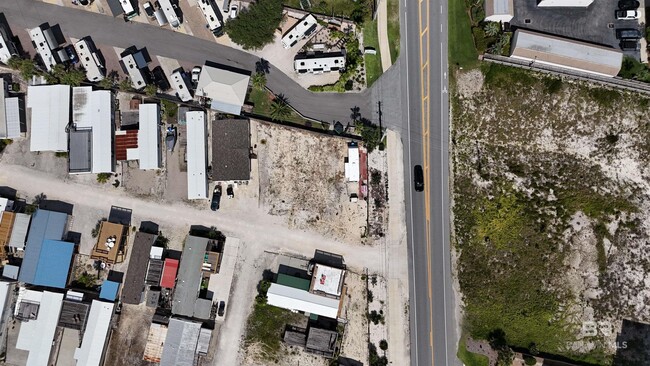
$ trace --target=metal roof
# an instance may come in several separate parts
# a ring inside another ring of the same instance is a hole
[[[605,76],[613,77],[617,75],[621,68],[623,53],[619,50],[561,38],[525,30],[516,30],[512,42],[512,52],[511,57],[534,62]]]
[[[205,120],[205,113],[202,111],[192,111],[186,113],[187,119],[187,129],[186,133],[187,141],[186,153],[187,165],[188,195],[188,199],[207,199],[207,176],[206,171],[207,167],[206,160],[206,143]]]
[[[344,163],[345,176],[347,181],[352,182],[358,182],[360,174],[359,157],[359,151],[357,143],[348,143],[348,153],[347,162]]]
[[[307,351],[319,354],[328,357],[332,357],[335,351],[338,337],[338,332],[319,328],[310,327],[308,333],[305,347]]]
[[[120,283],[113,281],[105,280],[102,284],[99,296],[100,299],[111,301],[111,302],[116,300],[119,291]]]
[[[23,260],[19,276],[19,280],[23,282],[32,283],[35,279],[44,240],[61,240],[65,232],[67,223],[67,214],[51,211],[39,209],[34,213],[29,231]]]
[[[11,265],[8,264],[3,267],[2,276],[7,278],[14,279],[14,280],[18,278],[19,269],[20,267],[19,266]]]
[[[4,101],[5,100],[6,88],[7,88],[5,79],[0,79],[0,102],[0,117],[0,138],[8,138],[7,132],[6,114],[5,109],[6,105]]]
[[[581,8],[579,7],[585,8],[589,6],[594,0],[539,0],[537,6],[540,7],[568,7]]]
[[[211,108],[230,114],[239,115],[244,104],[249,82],[250,75],[204,65],[201,71],[195,95],[205,97],[211,99]]]
[[[268,304],[279,307],[295,311],[300,311],[334,319],[338,318],[339,300],[318,295],[305,291],[287,286],[280,285],[276,283],[272,283],[267,293]]]
[[[69,142],[68,167],[69,173],[90,173],[92,168],[92,129],[88,128],[81,129],[72,129],[69,133]]]
[[[152,234],[141,232],[136,232],[130,256],[129,263],[122,289],[121,297],[123,302],[129,304],[139,304],[142,298],[142,293],[145,286],[144,282],[147,269],[147,264],[149,260],[149,255],[150,249],[157,236]]]
[[[169,323],[168,329],[160,362],[160,366],[194,366],[194,360],[200,334],[201,324],[196,322],[172,318]]]
[[[22,299],[34,303],[38,304],[37,310],[36,319],[32,319],[21,324],[16,344],[17,349],[28,351],[26,366],[47,366],[48,364],[53,341],[57,327],[59,315],[61,310],[63,298],[63,294],[46,291],[41,292],[30,290],[26,290],[22,295]]]
[[[183,316],[192,317],[194,314],[195,303],[198,297],[201,281],[201,271],[206,249],[209,239],[192,236],[188,236],[185,242],[181,259],[172,305],[172,313]]]
[[[73,243],[55,240],[44,240],[39,258],[35,277],[31,284],[59,288],[65,288],[66,286],[72,260],[75,244]]]
[[[92,132],[91,157],[91,173],[108,173],[114,171],[113,156],[113,138],[114,132],[113,113],[112,109],[113,103],[113,99],[111,91],[105,90],[92,91],[92,87],[75,87],[72,91],[72,122],[76,128],[90,128]],[[71,152],[73,147],[71,139]]]
[[[20,249],[24,249],[31,216],[27,214],[17,213],[14,220],[14,225],[12,231],[10,240],[8,244],[9,247]]]
[[[6,138],[16,138],[21,137],[21,117],[22,115],[20,105],[20,101],[19,97],[13,97],[9,98],[4,98],[5,103],[6,129]]]
[[[159,126],[160,118],[160,110],[158,104],[152,104],[148,103],[139,105],[139,121],[138,144],[137,149],[127,149],[127,159],[130,160],[138,159],[140,169],[160,169],[160,130]],[[136,151],[136,157],[132,156],[134,151]]]
[[[197,349],[197,353],[203,354],[207,354],[212,334],[212,330],[205,328],[201,328],[198,343]]]
[[[114,304],[93,300],[83,336],[81,347],[75,349],[74,356],[78,365],[91,366],[99,366],[102,362],[110,327]]]
[[[175,259],[167,258],[164,262],[164,266],[160,283],[160,286],[164,288],[170,288],[170,289],[174,288],[177,273],[178,269],[179,261]]]
[[[279,273],[277,276],[276,283],[286,286],[291,287],[305,291],[309,291],[310,287],[310,281],[306,279],[298,277],[287,275],[288,274]]]
[[[29,85],[27,95],[27,107],[31,109],[31,130],[30,151],[68,151],[68,145],[66,129],[70,121],[70,86],[66,85],[39,85],[35,86]]]
[[[163,261],[160,259],[156,259],[150,257],[147,270],[146,279],[146,284],[153,286],[159,286],[163,270]]]
[[[249,121],[246,119],[230,119],[226,120],[213,120],[212,125],[212,180],[217,181],[246,180],[250,180],[250,140]]]

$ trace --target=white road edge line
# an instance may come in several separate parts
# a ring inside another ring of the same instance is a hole
[[[407,168],[409,173],[409,182],[405,182],[405,187],[408,187],[408,192],[411,204],[410,203],[411,218],[410,222],[411,230],[411,252],[412,260],[415,260],[413,240],[414,231],[413,222],[413,198],[410,186],[412,179],[412,170],[409,166],[412,165],[410,143],[410,106],[409,83],[409,63],[408,42],[405,43],[406,73],[407,111],[407,137],[409,142],[408,155],[410,164]],[[413,313],[413,318],[416,326],[417,322],[417,290],[415,286],[415,265],[412,266],[413,290],[413,301],[414,307],[410,309]],[[416,328],[414,334],[415,345],[410,345],[416,349],[417,349],[418,339],[418,333]],[[405,10],[404,24],[405,28],[405,34],[408,34],[408,21]],[[417,366],[418,362],[417,352],[416,351],[415,360],[411,360],[411,364]],[[406,0],[405,1],[405,8],[406,6]]]
[[[445,254],[445,227],[444,202],[445,186],[444,173],[442,170],[444,166],[444,128],[444,93],[440,93],[441,105],[440,112],[441,116],[440,131],[440,139],[441,152],[440,156],[441,170],[441,212],[444,212],[441,216],[441,225],[443,256],[442,254],[443,282],[443,305],[445,322],[444,320],[445,340],[445,360],[449,361],[448,346],[449,348],[447,333],[448,335],[447,322],[447,309],[446,305],[447,301],[446,285],[447,281],[446,277]],[[441,73],[444,73],[444,67],[445,63],[443,45],[442,41],[440,47],[441,69]],[[441,79],[441,85],[445,90],[446,88],[444,79]],[[442,27],[442,21],[441,23],[441,29]]]

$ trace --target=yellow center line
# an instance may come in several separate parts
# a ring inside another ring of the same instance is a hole
[[[429,0],[419,0],[418,13],[418,24],[420,33],[419,42],[420,47],[419,49],[421,70],[420,75],[421,101],[422,134],[423,144],[423,170],[425,186],[424,198],[425,202],[426,238],[427,271],[428,279],[429,314],[430,322],[430,330],[429,334],[431,351],[431,364],[434,365],[433,324],[433,306],[432,279],[430,225],[431,221],[430,196],[430,137],[429,133],[430,125],[430,66],[429,61],[430,57],[429,42]],[[423,27],[422,20],[422,14],[426,15],[425,20],[427,24]],[[426,47],[426,53],[423,52],[423,47]],[[422,5],[424,2],[424,11]]]

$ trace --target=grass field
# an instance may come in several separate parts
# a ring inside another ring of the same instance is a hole
[[[390,51],[391,59],[392,63],[395,63],[399,55],[400,49],[400,35],[399,12],[399,4],[398,0],[388,0],[388,36]]]
[[[364,24],[363,30],[364,40],[364,47],[373,47],[376,51],[376,55],[368,54],[364,54],[364,59],[367,76],[367,86],[369,87],[380,77],[383,72],[381,61],[381,56],[379,48],[377,25],[377,21],[369,21]]]
[[[465,68],[473,68],[479,66],[478,55],[473,40],[471,30],[470,19],[465,5],[464,0],[450,0],[448,4],[449,20],[449,32],[448,36],[449,40],[449,61],[451,65],[456,65]]]
[[[282,335],[286,325],[294,323],[300,319],[302,315],[264,303],[255,303],[254,309],[247,322],[246,341],[250,343],[259,343],[263,349],[265,358],[269,360],[273,360],[277,363],[276,357],[281,346]]]
[[[301,9],[301,1],[305,9],[316,13],[325,14],[350,18],[357,6],[356,1],[346,0],[284,0],[284,4],[297,9]],[[307,6],[311,2],[311,7]]]
[[[461,337],[458,347],[457,357],[462,361],[465,366],[489,366],[489,360],[486,356],[478,354],[467,351],[465,341],[465,337]]]

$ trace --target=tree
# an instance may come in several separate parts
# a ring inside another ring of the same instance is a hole
[[[273,121],[278,121],[283,120],[290,116],[291,112],[291,109],[285,97],[281,94],[277,96],[272,102],[270,108],[270,114]]]
[[[152,97],[156,96],[158,89],[156,85],[152,84],[147,84],[144,89],[146,95]]]
[[[276,30],[281,22],[283,9],[282,0],[259,0],[253,3],[248,8],[242,9],[237,17],[226,23],[225,30],[229,37],[236,43],[248,50],[255,50],[263,48],[266,44],[271,43],[274,39]]]
[[[120,81],[118,86],[120,90],[125,91],[133,91],[132,83],[131,82],[129,78],[126,78]]]
[[[498,35],[501,31],[501,24],[498,22],[494,22],[490,21],[485,24],[484,29],[486,36],[490,37],[494,37]]]
[[[268,74],[270,71],[270,64],[267,59],[266,61],[264,58],[260,58],[260,60],[256,62],[256,64],[255,69],[256,73]]]
[[[113,76],[112,75],[108,75],[98,83],[99,86],[104,89],[112,89],[115,85],[115,80]]]
[[[34,61],[32,60],[14,56],[8,62],[8,66],[19,71],[23,79],[31,79],[33,75],[38,75],[39,72]]]
[[[52,71],[52,75],[57,79],[59,83],[69,85],[75,87],[80,85],[84,81],[86,77],[85,73],[81,70],[75,68],[71,68],[66,70],[64,66],[60,64],[56,64]]]
[[[388,348],[388,344],[386,340],[384,339],[382,339],[379,343],[379,348],[384,351],[386,351]]]
[[[373,150],[380,144],[382,136],[382,130],[376,125],[367,120],[362,118],[362,119],[356,122],[355,126],[365,144],[365,145],[369,153]]]
[[[266,76],[264,73],[256,72],[252,77],[252,82],[254,87],[261,90],[265,87],[266,83]]]

